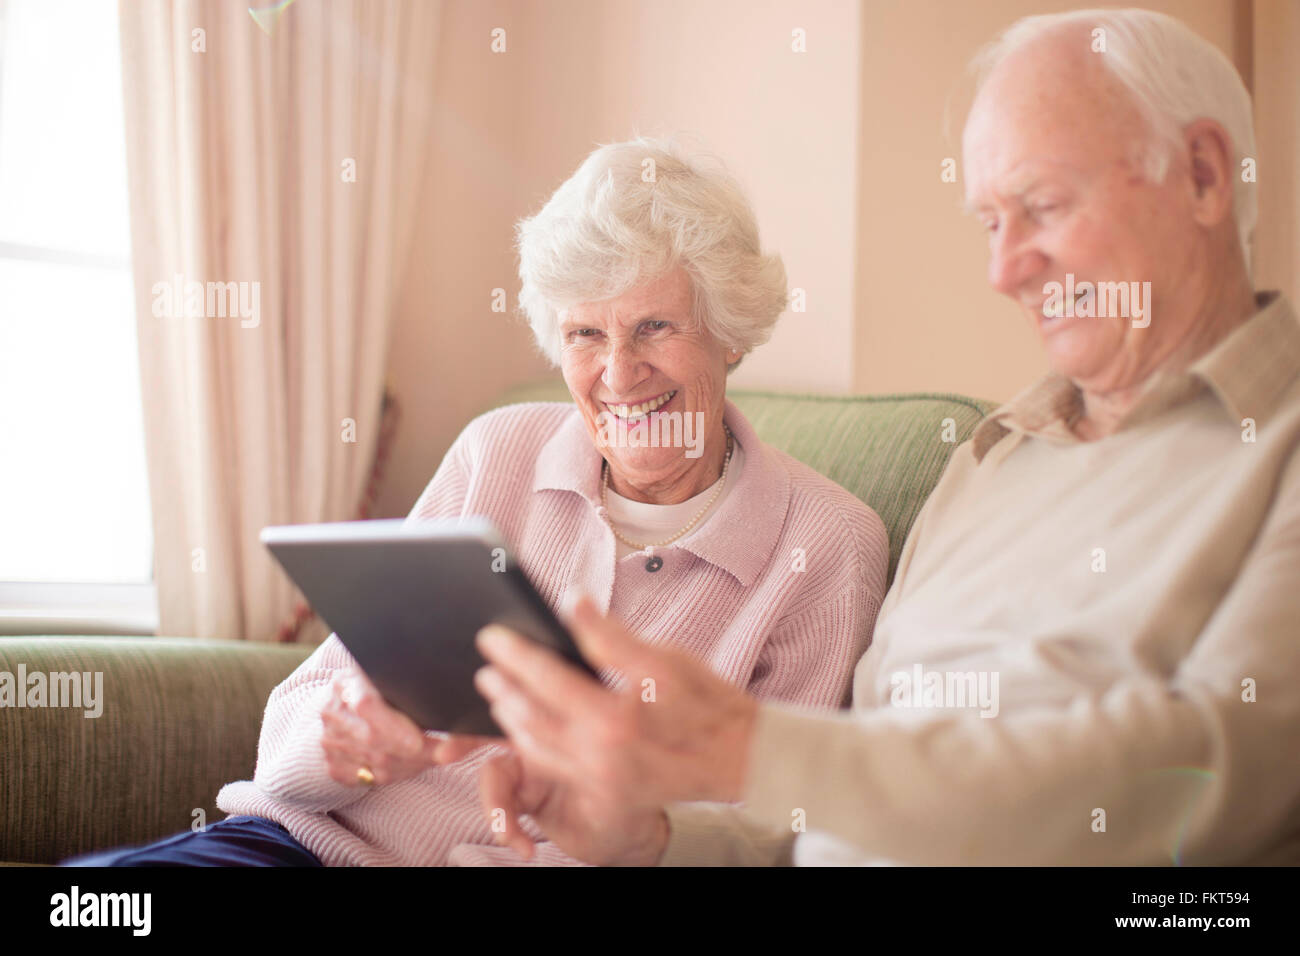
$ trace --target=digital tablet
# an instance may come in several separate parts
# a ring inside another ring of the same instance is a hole
[[[473,674],[486,663],[475,648],[475,634],[490,622],[505,625],[546,646],[594,677],[568,632],[524,575],[493,526],[485,519],[458,519],[450,521],[410,523],[402,520],[364,521],[264,528],[260,537],[329,628],[336,634],[389,704],[427,730],[495,736],[503,735],[473,683]]]

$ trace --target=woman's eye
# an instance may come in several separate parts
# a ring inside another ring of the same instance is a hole
[[[665,320],[649,320],[645,325],[646,328],[651,331],[658,331],[668,327],[670,323]]]

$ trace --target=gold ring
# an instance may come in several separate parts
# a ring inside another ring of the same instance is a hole
[[[372,786],[375,782],[375,777],[372,771],[368,768],[363,766],[357,769],[357,776],[358,782],[366,786]]]

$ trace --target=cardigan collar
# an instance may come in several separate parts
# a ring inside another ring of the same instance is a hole
[[[752,585],[768,562],[784,524],[790,501],[790,474],[773,449],[763,443],[741,411],[729,400],[725,401],[723,419],[744,451],[743,466],[735,484],[716,509],[699,528],[665,548],[681,548],[730,573],[744,586]],[[601,458],[576,407],[541,450],[536,464],[533,491],[554,490],[576,493],[585,500],[604,524],[601,497]]]

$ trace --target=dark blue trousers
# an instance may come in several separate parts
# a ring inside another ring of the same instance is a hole
[[[201,831],[186,831],[148,845],[103,851],[72,858],[62,862],[61,866],[101,867],[267,866],[321,867],[320,860],[294,839],[286,829],[274,821],[254,816],[234,816],[211,824]]]

